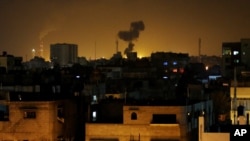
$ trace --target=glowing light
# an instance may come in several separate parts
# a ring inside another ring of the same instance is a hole
[[[207,66],[206,65],[205,70],[208,70],[209,68],[209,66]]]
[[[175,67],[172,71],[175,73],[179,72],[178,71],[177,67],[176,69]]]

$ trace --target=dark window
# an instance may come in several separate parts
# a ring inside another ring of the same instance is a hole
[[[36,112],[32,111],[24,111],[24,118],[36,118]]]
[[[131,120],[137,120],[137,115],[134,111],[131,115]]]
[[[172,123],[177,123],[176,119],[176,115],[174,114],[153,114],[153,118],[152,123],[163,123],[167,124]]]
[[[64,118],[64,106],[60,105],[58,105],[57,110],[57,117],[62,118]]]

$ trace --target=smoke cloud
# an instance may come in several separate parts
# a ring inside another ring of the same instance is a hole
[[[126,54],[127,56],[128,53],[133,51],[134,46],[133,41],[138,39],[139,37],[140,31],[143,31],[145,29],[145,25],[144,25],[143,21],[138,21],[136,22],[132,22],[130,25],[130,29],[127,31],[119,31],[118,33],[118,37],[123,40],[129,43],[127,48],[124,50],[124,54]]]

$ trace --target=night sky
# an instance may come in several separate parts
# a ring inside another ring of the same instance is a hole
[[[222,42],[229,42],[240,41],[241,38],[250,38],[250,0],[0,0],[0,52],[5,51],[12,55],[24,57],[24,61],[32,58],[32,48],[39,50],[40,41],[44,42],[44,56],[48,61],[49,55],[49,45],[56,43],[71,43],[78,44],[78,54],[89,59],[94,59],[96,53],[97,58],[102,57],[109,58],[116,52],[116,40],[119,40],[119,51],[123,52],[129,43],[119,38],[118,33],[121,31],[131,31],[131,22],[143,21],[145,28],[139,32],[139,36],[133,41],[134,46],[133,50],[138,52],[139,56],[149,56],[153,52],[162,51],[166,52],[187,53],[190,55],[198,55],[198,41],[201,37],[201,54],[221,56],[221,48]]]

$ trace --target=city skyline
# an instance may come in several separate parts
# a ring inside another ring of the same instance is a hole
[[[23,0],[2,0],[0,3],[0,37],[1,47],[0,51],[6,51],[10,54],[24,57],[28,60],[32,58],[32,49],[39,50],[40,43],[43,43],[44,58],[49,61],[49,48],[50,44],[59,43],[72,43],[78,45],[79,56],[84,56],[91,59],[103,57],[109,58],[116,52],[117,40],[118,42],[118,50],[123,53],[128,46],[128,42],[123,40],[118,37],[119,31],[129,31],[131,22],[144,21],[145,29],[139,33],[139,37],[133,41],[134,45],[134,51],[138,51],[138,56],[149,56],[153,52],[162,51],[167,52],[188,53],[191,55],[198,55],[199,37],[201,40],[201,54],[221,56],[221,52],[222,42],[237,42],[242,38],[250,38],[250,23],[248,6],[250,2],[245,0],[241,1],[234,0],[230,1],[222,0],[223,1],[197,0],[188,1],[186,0],[177,0],[173,1],[167,0],[85,0],[82,1],[78,0],[69,1],[63,0],[56,0],[52,1],[46,0],[27,1]]]

